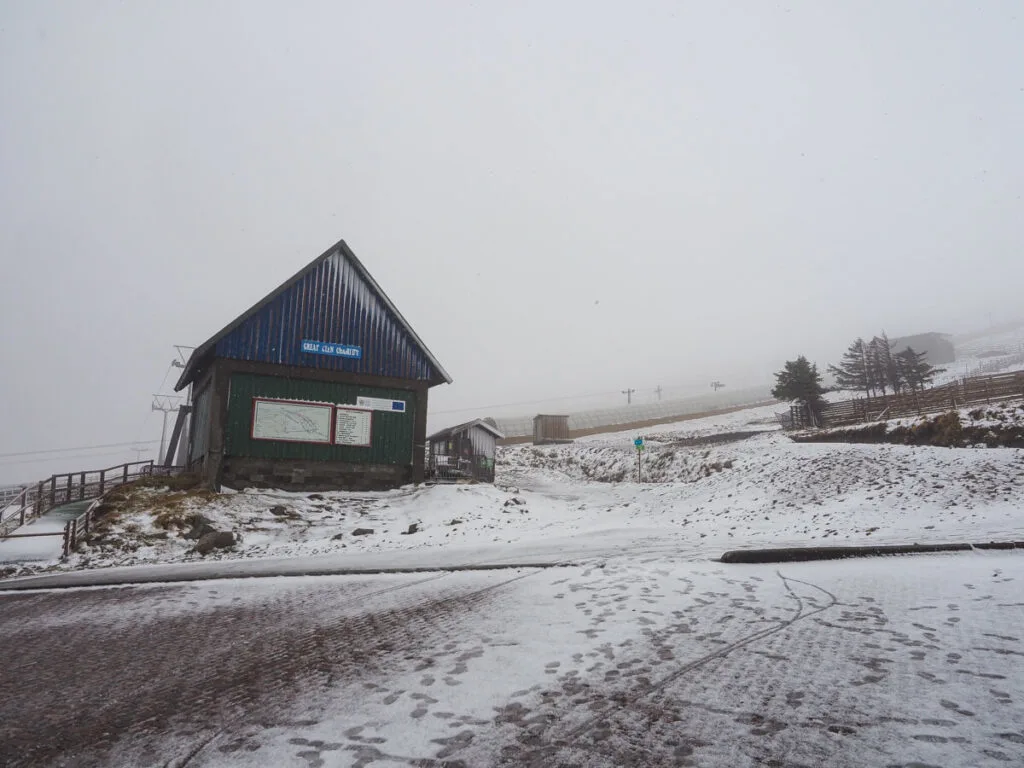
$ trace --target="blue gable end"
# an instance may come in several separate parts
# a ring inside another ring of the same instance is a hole
[[[217,357],[439,383],[450,378],[355,256],[342,241],[195,351],[176,387],[180,389],[187,385],[204,359]]]

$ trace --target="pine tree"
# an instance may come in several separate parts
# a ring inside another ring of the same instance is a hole
[[[823,397],[824,391],[816,364],[812,364],[802,355],[795,360],[786,362],[783,370],[775,374],[777,382],[771,393],[778,400],[791,401],[796,400],[806,405],[816,424],[821,424],[821,417],[826,404]]]
[[[870,397],[873,393],[873,378],[871,374],[870,359],[868,347],[862,338],[858,338],[849,347],[838,366],[830,365],[828,370],[835,377],[837,385],[840,389],[862,391]]]
[[[903,386],[903,377],[902,370],[892,353],[893,344],[884,331],[881,336],[874,336],[869,345],[869,352],[875,387],[885,395],[888,387],[895,394],[899,394]]]
[[[937,374],[941,373],[945,369],[938,369],[930,365],[926,360],[927,352],[916,353],[910,346],[895,356],[903,378],[908,388],[912,391],[920,391],[931,386]]]

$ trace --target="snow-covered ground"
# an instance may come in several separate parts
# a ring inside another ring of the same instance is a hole
[[[404,551],[421,553],[423,562],[444,563],[446,554],[471,549],[505,562],[521,557],[561,560],[603,556],[621,546],[675,554],[696,560],[717,557],[726,549],[779,545],[940,542],[1024,538],[1024,451],[1013,449],[953,449],[889,445],[795,444],[777,430],[771,406],[650,429],[642,459],[643,483],[637,483],[634,432],[586,437],[569,446],[511,446],[500,451],[497,485],[443,485],[377,493],[300,494],[268,491],[248,491],[189,502],[218,529],[234,531],[240,542],[232,549],[200,557],[180,528],[160,529],[153,513],[145,509],[121,516],[103,544],[83,547],[68,563],[40,560],[32,568],[74,568],[241,558],[347,558]],[[153,489],[154,507],[162,495]]]
[[[18,563],[40,563],[55,562],[61,556],[63,537],[56,535],[0,539],[0,565]],[[62,519],[50,518],[40,518],[18,528],[17,534],[59,534],[63,532],[66,521]]]
[[[225,766],[652,766],[1024,766],[1024,552],[978,552],[780,565],[725,565],[712,560],[729,548],[809,544],[898,543],[1024,539],[1024,450],[795,443],[776,429],[771,407],[647,429],[643,484],[636,482],[635,432],[583,438],[572,445],[502,449],[497,484],[409,488],[382,494],[245,492],[186,500],[175,515],[197,512],[241,539],[235,550],[200,558],[178,528],[160,529],[152,511],[167,509],[167,495],[151,489],[152,509],[122,515],[110,531],[117,546],[84,548],[64,568],[155,562],[169,580],[178,569],[218,569],[212,582],[0,594],[0,716],[0,763]],[[440,569],[416,574],[234,579],[238,575],[318,567],[416,566]],[[559,567],[447,573],[445,564],[563,562]]]
[[[512,571],[240,580],[0,596],[0,713],[4,726],[0,762],[9,766],[52,765],[322,766],[577,766],[590,768],[683,766],[738,767],[1010,766],[1024,764],[1024,601],[1024,553],[972,553],[794,564],[728,566],[625,551],[592,565]]]

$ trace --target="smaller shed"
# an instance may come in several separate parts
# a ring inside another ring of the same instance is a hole
[[[569,416],[565,415],[538,414],[534,419],[534,428],[533,443],[539,445],[572,442],[570,435],[568,422]]]
[[[482,419],[478,419],[439,431],[429,437],[428,479],[452,482],[460,480],[476,480],[482,482],[494,482],[496,443],[505,436],[495,426]]]

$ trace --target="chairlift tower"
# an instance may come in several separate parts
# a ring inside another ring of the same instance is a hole
[[[177,412],[183,398],[179,396],[154,394],[151,406],[151,411],[161,411],[163,415],[162,429],[160,443],[160,451],[158,455],[158,459],[162,459],[165,454],[165,447],[168,418],[168,414]]]

